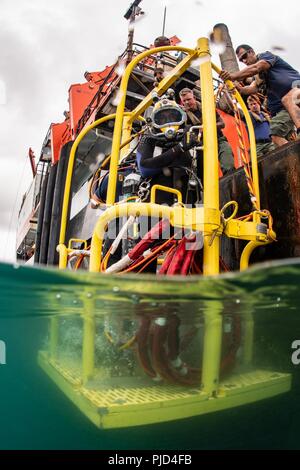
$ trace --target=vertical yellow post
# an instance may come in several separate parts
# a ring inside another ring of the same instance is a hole
[[[83,316],[83,333],[82,356],[82,377],[84,385],[89,379],[93,377],[94,371],[95,340],[95,320],[94,313],[95,303],[93,299],[88,297],[92,294],[87,292],[85,298],[83,298],[84,311]]]
[[[130,139],[131,135],[132,126],[130,122],[130,117],[126,116],[123,120],[123,127],[122,138],[122,142],[125,142]],[[122,148],[121,153],[121,158],[125,156],[127,154],[128,150],[130,147],[130,143],[128,144]]]
[[[63,244],[59,244],[57,248],[57,250],[59,253],[59,269],[64,269],[67,267],[68,257],[68,252],[66,246]]]
[[[57,358],[57,351],[59,332],[59,326],[58,319],[56,316],[51,318],[50,323],[50,356],[52,360],[56,360]]]
[[[102,249],[104,233],[105,224],[103,224],[102,232],[102,236],[100,239],[97,232],[94,232],[92,238],[90,255],[89,270],[91,272],[98,272],[100,271],[101,263]]]
[[[201,59],[200,68],[201,99],[202,107],[203,124],[204,162],[204,176],[203,180],[204,194],[204,208],[215,209],[219,212],[219,176],[216,116],[211,63],[209,45],[207,38],[200,38],[197,45],[199,58]],[[215,236],[210,246],[209,245],[211,237],[204,236],[204,250],[203,275],[214,275],[219,273],[219,237]]]
[[[250,306],[245,308],[247,309],[243,311],[242,317],[244,329],[243,338],[242,353],[241,362],[244,366],[251,364],[253,357],[254,333],[254,320],[252,311]]]
[[[202,113],[203,124],[204,164],[203,178],[204,196],[204,209],[214,209],[219,212],[219,176],[218,153],[216,115],[209,44],[207,38],[200,38],[197,45],[198,53],[200,60],[200,78]],[[222,306],[217,302],[210,301],[206,303],[205,316],[205,325],[202,368],[202,384],[203,390],[210,395],[217,392],[218,387],[222,337],[222,321],[220,311]],[[219,236],[213,237],[206,235],[204,238],[203,275],[214,275],[219,273]],[[204,220],[205,225],[208,220]]]
[[[222,306],[220,302],[211,300],[206,302],[206,307],[204,313],[204,338],[203,349],[202,372],[202,379],[201,379],[203,391],[211,395],[216,394],[219,386],[219,376],[221,352],[222,340],[222,318],[221,314]]]

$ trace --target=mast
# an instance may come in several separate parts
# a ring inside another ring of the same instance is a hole
[[[223,24],[224,23],[219,23],[214,26],[213,30],[213,34],[215,43],[223,43],[225,46],[225,51],[220,55],[221,67],[225,70],[231,73],[239,71],[239,68],[235,52],[232,43],[231,39],[227,25]]]
[[[134,2],[130,5],[128,9],[124,15],[125,19],[129,20],[128,31],[127,53],[127,58],[126,62],[127,64],[132,60],[133,52],[133,47],[134,27],[134,23],[137,16],[144,14],[142,10],[139,6],[142,0],[134,0]]]

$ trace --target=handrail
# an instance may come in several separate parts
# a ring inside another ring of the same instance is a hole
[[[119,157],[119,153],[122,131],[123,115],[125,107],[126,93],[129,79],[132,72],[138,63],[147,56],[160,52],[167,51],[182,51],[188,53],[187,57],[180,62],[173,70],[171,75],[162,80],[156,90],[159,95],[166,91],[170,85],[176,81],[179,73],[181,74],[189,67],[192,60],[196,58],[198,54],[196,50],[178,46],[166,46],[164,47],[158,47],[142,52],[131,61],[126,68],[120,85],[120,100],[116,111],[116,115],[111,156],[107,196],[107,205],[111,205],[115,203],[116,186],[117,178],[117,168]],[[132,112],[130,120],[131,122],[144,112],[147,107],[152,103],[152,93],[149,93],[139,105]]]
[[[257,209],[260,210],[260,196],[259,185],[258,166],[257,161],[256,142],[253,124],[248,110],[239,92],[235,89],[234,85],[230,80],[226,80],[225,84],[226,83],[229,89],[233,91],[233,95],[237,100],[241,107],[245,117],[248,129],[250,144],[251,165],[256,199]],[[212,68],[219,74],[221,73],[221,69],[212,63]]]
[[[65,185],[64,191],[62,212],[60,233],[59,240],[59,244],[62,245],[65,243],[66,228],[68,208],[70,197],[71,184],[72,180],[74,164],[76,151],[80,143],[85,136],[90,130],[107,121],[115,118],[116,114],[112,114],[103,117],[93,122],[93,123],[82,130],[75,140],[72,146],[69,159]],[[131,115],[130,111],[123,114],[127,116]]]

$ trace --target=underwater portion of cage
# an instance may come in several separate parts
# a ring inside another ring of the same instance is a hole
[[[84,300],[82,315],[64,315],[50,319],[49,349],[39,352],[39,364],[55,383],[68,397],[96,426],[103,428],[119,428],[171,421],[218,411],[262,400],[289,391],[291,387],[291,374],[269,368],[254,348],[254,320],[250,311],[240,310],[237,304],[234,315],[218,303],[202,301],[183,304],[174,302],[158,303],[131,304],[126,306],[122,301],[111,310],[103,309],[95,315],[93,300]]]

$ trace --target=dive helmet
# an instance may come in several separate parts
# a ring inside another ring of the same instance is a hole
[[[185,123],[187,118],[186,114],[174,99],[174,90],[168,90],[167,94],[160,98],[156,93],[152,95],[154,104],[153,110],[151,116],[151,125],[156,134],[160,133],[164,134],[166,138],[170,139],[174,138],[180,127]]]

